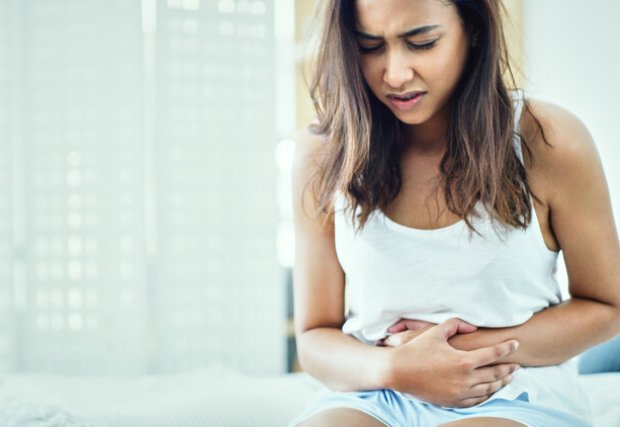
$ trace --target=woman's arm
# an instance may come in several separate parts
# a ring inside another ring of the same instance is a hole
[[[533,316],[529,321],[516,327],[492,329],[488,328],[480,328],[472,334],[453,336],[449,342],[454,348],[462,350],[470,350],[486,346],[498,340],[515,339],[522,343],[517,351],[501,359],[501,363],[516,363],[522,366],[543,366],[561,363],[579,354],[591,346],[610,339],[618,333],[617,310],[613,307],[602,303],[575,297],[559,306],[552,307],[542,311]]]
[[[476,328],[454,319],[430,329],[416,341],[398,348],[368,346],[340,331],[344,320],[344,275],[335,251],[333,219],[326,228],[315,216],[316,207],[310,192],[304,190],[311,177],[322,142],[319,137],[305,134],[298,139],[293,170],[293,210],[295,229],[294,301],[295,311],[295,327],[299,360],[304,370],[332,389],[345,391],[392,388],[418,396],[426,401],[448,406],[472,406],[486,399],[510,380],[510,373],[517,367],[512,364],[499,364],[493,367],[479,368],[486,365],[497,364],[498,359],[514,351],[514,341],[499,342],[471,352],[459,351],[448,344],[448,339],[457,333],[469,333]]]
[[[451,344],[458,349],[473,349],[506,339],[517,339],[521,344],[519,350],[503,360],[531,366],[555,364],[565,361],[594,345],[610,339],[620,332],[620,249],[607,186],[599,156],[589,133],[578,119],[559,107],[537,101],[531,101],[533,112],[540,121],[550,146],[544,144],[540,136],[530,129],[535,129],[531,116],[524,114],[522,127],[529,138],[533,158],[527,158],[528,180],[535,180],[537,184],[535,190],[549,208],[551,228],[562,250],[567,269],[571,299],[563,304],[541,311],[521,326],[503,329],[480,329],[475,333],[451,338]]]
[[[600,160],[591,137],[580,121],[568,112],[550,104],[531,101],[533,112],[540,121],[550,146],[546,145],[538,133],[531,116],[524,114],[522,126],[533,155],[525,157],[529,183],[535,182],[534,193],[549,207],[552,230],[563,252],[568,274],[571,299],[557,306],[546,309],[536,314],[524,324],[508,328],[479,328],[475,333],[455,335],[449,341],[454,348],[469,351],[509,339],[516,339],[520,344],[519,350],[500,360],[527,366],[540,366],[561,363],[594,345],[607,340],[620,333],[620,247],[612,213],[609,195]],[[415,331],[420,325],[408,325],[404,319],[395,324],[395,333],[384,344],[393,347],[401,346],[419,335],[421,331]]]
[[[344,275],[335,252],[333,222],[326,228],[315,218],[316,206],[308,183],[314,173],[322,139],[305,131],[297,139],[292,175],[293,181],[292,195],[295,230],[294,295],[294,313],[297,350],[300,363],[303,369],[331,388],[341,390],[359,390],[382,388],[387,369],[384,349],[370,347],[343,333],[340,328],[344,322]]]

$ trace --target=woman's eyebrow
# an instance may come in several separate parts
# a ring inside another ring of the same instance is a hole
[[[440,25],[427,25],[419,27],[407,31],[403,33],[398,35],[399,38],[404,38],[426,33],[427,33],[435,29],[440,27]],[[356,30],[355,33],[356,36],[364,39],[373,40],[381,40],[382,37],[372,35],[364,32],[360,30]]]

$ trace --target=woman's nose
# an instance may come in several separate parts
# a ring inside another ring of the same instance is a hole
[[[414,73],[413,69],[402,54],[398,52],[388,53],[386,67],[384,73],[384,82],[392,88],[397,89],[401,88],[406,83],[414,79]]]

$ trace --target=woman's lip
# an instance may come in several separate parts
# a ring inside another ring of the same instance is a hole
[[[391,103],[395,108],[402,111],[406,111],[410,110],[418,104],[418,103],[425,94],[425,92],[416,92],[413,98],[407,100],[403,100],[398,98],[393,95],[387,95]],[[409,96],[405,94],[401,96]]]
[[[403,98],[408,97],[414,95],[423,94],[426,92],[420,91],[412,91],[402,94],[391,93],[387,95],[389,99],[390,98],[396,98],[394,97]]]

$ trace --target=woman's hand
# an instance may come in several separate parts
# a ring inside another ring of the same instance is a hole
[[[387,346],[394,347],[404,344],[436,324],[431,323],[419,320],[401,319],[400,320],[388,328],[387,332],[390,334],[385,338],[378,341],[377,346],[383,347]],[[474,329],[472,330],[476,330],[475,326],[471,325]]]
[[[382,347],[390,346],[391,347],[402,345],[419,335],[422,332],[437,324],[419,320],[401,319],[388,328],[388,336],[377,342],[377,346]],[[462,321],[467,326],[461,329],[460,333],[451,337],[448,341],[452,347],[458,350],[470,351],[496,342],[492,341],[485,344],[481,344],[479,339],[469,339],[477,335],[471,333],[479,331],[475,325]]]
[[[411,394],[427,402],[448,407],[469,407],[481,403],[512,380],[512,374],[519,365],[509,364],[494,365],[497,361],[516,350],[518,344],[515,339],[471,351],[462,351],[454,349],[448,342],[449,338],[457,334],[463,334],[475,331],[476,327],[458,319],[451,319],[439,325],[418,325],[418,329],[398,332],[385,339],[384,344],[391,348],[390,367],[388,386],[396,390]],[[415,366],[410,362],[415,360]]]

